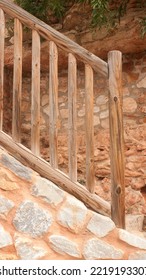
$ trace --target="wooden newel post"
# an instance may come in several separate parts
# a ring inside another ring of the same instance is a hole
[[[122,104],[122,55],[120,51],[111,51],[108,55],[109,77],[109,111],[110,133],[110,146],[111,168],[111,213],[112,219],[115,223],[117,227],[125,228],[125,196],[124,173],[124,132],[123,127]]]

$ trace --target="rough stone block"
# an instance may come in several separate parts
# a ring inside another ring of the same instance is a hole
[[[132,246],[142,249],[144,249],[145,251],[146,247],[146,239],[131,233],[125,230],[121,229],[119,229],[119,236],[120,240],[121,240]]]
[[[96,213],[94,213],[87,226],[87,229],[96,235],[98,236],[96,237],[103,237],[105,236],[111,231],[115,228],[115,225],[113,221],[109,218]]]
[[[5,231],[2,225],[0,225],[0,248],[2,248],[13,244],[12,238],[10,234],[8,233],[10,232]]]
[[[10,200],[2,196],[0,196],[0,214],[2,214],[7,215],[10,210],[14,207],[14,205],[13,201]]]
[[[132,215],[128,214],[130,215],[126,215],[126,230],[129,231],[142,231],[144,216],[145,215]]]
[[[121,250],[117,249],[113,246],[109,245],[108,243],[96,238],[93,238],[89,240],[85,243],[83,250],[83,255],[85,259],[122,259],[124,252]]]
[[[55,251],[63,255],[67,254],[74,257],[80,258],[81,256],[79,249],[76,243],[63,236],[55,235],[53,235],[49,237],[50,245],[51,243],[51,248]]]
[[[65,192],[64,192],[55,185],[55,184],[48,180],[43,178],[39,178],[35,184],[32,188],[32,194],[35,196],[40,197],[51,205],[54,206],[56,206],[62,202],[64,198],[65,194]]]
[[[28,168],[23,165],[18,161],[11,156],[10,155],[2,154],[0,158],[0,162],[6,167],[10,170],[16,175],[22,179],[29,181],[31,180],[32,176],[32,170]]]
[[[146,260],[146,251],[144,252],[137,251],[139,252],[132,253],[130,254],[128,259],[131,260]]]
[[[52,224],[52,214],[48,211],[47,211],[42,208],[37,204],[31,201],[23,201],[17,210],[16,214],[14,218],[13,223],[16,229],[21,232],[28,234],[35,238],[41,236],[47,232]]]
[[[60,210],[57,217],[58,222],[65,227],[74,232],[77,233],[81,231],[85,223],[87,213],[87,209],[85,205],[81,202],[79,201],[75,198],[69,195],[65,203]]]
[[[45,256],[48,252],[46,248],[44,248],[44,243],[39,242],[41,243],[39,245],[33,244],[35,243],[31,240],[27,238],[23,237],[16,237],[15,239],[15,243],[14,243],[17,253],[18,257],[19,257],[23,260],[33,260],[41,258]]]

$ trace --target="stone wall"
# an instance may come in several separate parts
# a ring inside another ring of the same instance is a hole
[[[124,125],[125,147],[125,156],[126,176],[125,180],[126,186],[126,209],[127,213],[146,213],[145,201],[140,191],[145,191],[146,181],[146,92],[146,52],[137,54],[127,55],[123,55],[123,103]],[[108,91],[108,81],[96,74],[94,75],[94,116],[95,138],[95,156],[96,186],[96,193],[105,199],[110,201],[110,171],[109,146]],[[68,171],[68,133],[67,129],[68,125],[68,107],[67,84],[67,70],[62,70],[59,74],[59,97],[58,101],[59,107],[59,113],[58,132],[59,136],[58,143],[58,148],[59,168],[67,173]],[[81,67],[78,71],[77,113],[78,156],[78,181],[85,184],[85,151],[86,147],[85,140],[85,100],[84,77],[84,72]],[[42,157],[49,161],[49,105],[48,86],[49,88],[48,75],[46,72],[42,72],[41,83],[41,153]],[[31,77],[25,75],[23,79],[22,102],[22,143],[30,148],[30,114],[31,92]],[[10,133],[11,129],[12,84],[12,76],[10,71],[6,73],[5,92],[4,117],[4,130]]]
[[[0,147],[0,240],[0,259],[14,259],[30,260],[39,259],[51,260],[84,259],[146,259],[146,243],[145,232],[142,232],[143,216],[127,216],[126,219],[127,230],[118,229],[110,218],[101,215],[90,210],[81,202],[74,197],[63,191],[51,182],[41,177],[36,173],[16,160]]]

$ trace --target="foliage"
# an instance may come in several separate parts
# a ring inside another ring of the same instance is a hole
[[[51,10],[54,15],[58,18],[61,18],[63,14],[65,11],[65,3],[69,1],[70,0],[15,0],[14,2],[19,5],[24,9],[28,11],[28,12],[41,19],[42,20],[47,21],[48,15],[48,10]]]
[[[97,27],[97,25],[100,29],[102,26],[106,26],[107,28],[111,28],[115,27],[115,25],[119,23],[121,18],[126,12],[127,5],[130,0],[15,0],[15,4],[16,3],[29,12],[39,18],[47,22],[48,18],[48,10],[49,10],[59,19],[61,19],[65,12],[68,8],[68,4],[70,3],[74,4],[75,2],[84,3],[82,4],[87,3],[91,6],[92,10],[92,16],[91,23],[92,27]],[[146,32],[146,18],[141,19],[142,36],[144,36]],[[146,5],[146,1],[144,0],[135,0],[136,5],[141,8],[142,8]]]

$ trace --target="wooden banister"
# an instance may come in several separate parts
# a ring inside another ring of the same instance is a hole
[[[121,68],[122,62],[121,57],[121,53],[117,51],[110,52],[108,58],[108,64],[93,54],[89,52],[65,36],[11,2],[7,0],[0,0],[0,143],[10,151],[16,157],[22,161],[26,162],[43,176],[49,179],[67,191],[81,199],[82,201],[96,211],[106,215],[110,215],[110,207],[108,203],[94,194],[95,190],[94,151],[94,122],[93,113],[94,95],[93,91],[94,75],[94,70],[109,79],[109,107],[111,155],[112,199],[111,214],[116,226],[125,227],[125,207],[124,200],[125,196],[124,183],[124,151],[123,128],[122,109]],[[68,55],[68,113],[69,163],[69,177],[58,170],[58,120],[59,116],[58,105],[58,48],[64,50]],[[22,24],[32,30],[32,75],[31,104],[31,151],[20,144],[21,138],[21,116],[22,74]],[[7,135],[2,131],[3,127],[3,105],[4,83],[4,51],[5,29],[5,22],[4,11],[14,19],[14,64],[13,87],[13,103],[12,126],[12,138]],[[50,165],[40,157],[40,80],[41,76],[40,69],[41,36],[46,39],[49,45],[49,138]],[[77,60],[81,60],[85,66],[85,119],[86,161],[86,188],[80,185],[77,181],[77,120],[76,116],[77,110],[76,100],[77,92]]]
[[[0,0],[0,8],[1,8],[10,16],[14,18],[18,18],[23,24],[31,29],[35,30],[44,38],[50,41],[52,41],[58,46],[62,49],[69,53],[73,53],[76,57],[84,62],[89,64],[95,71],[100,73],[101,74],[106,77],[108,76],[108,72],[107,63],[102,60],[82,47],[54,29],[35,17],[31,15],[18,6],[11,2],[7,0]]]

